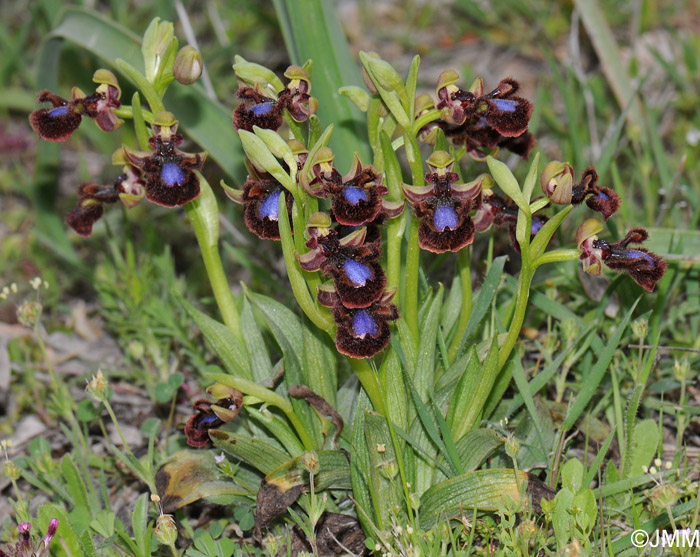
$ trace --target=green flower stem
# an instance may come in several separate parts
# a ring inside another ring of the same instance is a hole
[[[404,304],[404,315],[408,326],[413,338],[416,343],[419,337],[418,316],[419,265],[420,261],[420,248],[418,243],[419,237],[418,233],[420,221],[412,214],[411,219],[408,242],[406,261],[405,295]]]
[[[420,249],[418,242],[419,238],[418,234],[419,220],[412,215],[409,233],[406,261],[406,274],[404,307],[405,319],[415,341],[419,338],[418,317],[418,304]],[[412,182],[415,187],[424,185],[424,175],[420,149],[415,136],[405,132],[404,137],[404,145],[412,176]]]
[[[398,289],[400,285],[401,261],[401,251],[402,243],[405,227],[405,216],[401,216],[390,220],[387,226],[387,267],[386,271],[387,279],[387,288],[394,288]],[[411,209],[406,207],[405,212]]]
[[[160,96],[152,84],[147,80],[145,76],[127,62],[121,59],[117,59],[116,64],[121,70],[136,86],[143,94],[150,107],[153,114],[157,114],[166,110]]]
[[[302,310],[315,325],[330,335],[334,335],[334,323],[328,310],[317,306],[309,291],[304,274],[295,257],[296,251],[286,208],[285,194],[281,193],[279,201],[279,218],[278,222],[282,247],[288,278],[296,300]]]
[[[362,386],[369,398],[376,411],[383,416],[387,416],[386,408],[383,397],[379,381],[375,372],[366,360],[362,359],[349,358],[350,363]]]
[[[534,274],[534,270],[530,262],[523,260],[523,266],[519,277],[518,286],[518,290],[515,309],[506,339],[499,352],[498,369],[501,370],[507,361],[518,339],[524,320],[528,304],[530,286],[532,278]]]
[[[186,213],[195,233],[208,277],[219,309],[224,323],[238,339],[243,340],[240,327],[240,317],[227,279],[224,271],[218,248],[219,226],[219,213],[216,199],[208,183],[201,174],[197,173],[200,183],[201,194],[198,198],[184,206]]]
[[[206,374],[207,378],[230,387],[236,389],[265,403],[278,408],[283,412],[295,429],[302,443],[307,451],[314,450],[314,444],[303,425],[296,415],[290,402],[281,396],[267,388],[254,382],[227,374],[212,373],[214,374]]]
[[[471,248],[468,247],[459,251],[457,260],[462,294],[462,304],[458,324],[449,348],[448,357],[450,362],[454,361],[458,355],[461,344],[462,338],[466,329],[472,310],[472,293],[471,270]]]
[[[557,249],[545,253],[536,258],[532,264],[534,270],[543,264],[578,260],[580,256],[580,251],[577,249]]]
[[[416,119],[412,127],[412,133],[416,136],[424,126],[436,120],[440,119],[441,115],[441,110],[432,110],[422,115]]]
[[[132,119],[134,116],[134,108],[130,105],[126,105],[122,104],[120,108],[114,110],[114,114],[119,118],[124,119]],[[142,114],[145,121],[150,124],[153,122],[154,115],[150,111],[145,109],[141,109]]]

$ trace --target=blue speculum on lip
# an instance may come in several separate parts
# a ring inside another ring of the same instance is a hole
[[[371,315],[368,310],[359,310],[354,314],[352,324],[353,333],[356,337],[363,338],[368,334],[371,336],[377,336],[378,328],[377,324]]]
[[[174,162],[168,162],[163,165],[161,172],[161,180],[165,185],[169,186],[182,185],[185,181],[185,174],[181,168]]]
[[[357,205],[361,201],[368,201],[368,196],[367,192],[363,189],[355,187],[350,186],[345,188],[343,194],[346,200],[353,205]]]
[[[272,192],[263,202],[260,206],[258,212],[259,219],[266,218],[277,222],[279,214],[278,210],[279,204],[279,199],[281,194],[281,190],[277,190]]]
[[[517,106],[517,102],[512,100],[504,99],[493,99],[491,102],[500,110],[506,112],[514,112]]]
[[[603,192],[601,192],[596,195],[596,196],[593,197],[605,200],[609,200],[610,199],[608,195]]]
[[[259,116],[263,116],[267,114],[272,110],[275,104],[272,100],[268,102],[264,102],[251,106],[250,110],[254,115]]]
[[[538,233],[543,226],[544,222],[538,219],[537,220],[533,220],[531,224],[531,235],[534,235]]]
[[[638,250],[631,249],[626,251],[626,256],[629,258],[642,258],[646,260],[650,265],[655,266],[654,259],[648,254],[642,251]]]
[[[364,264],[351,259],[347,259],[344,264],[344,271],[352,283],[358,287],[364,286],[368,280],[372,279],[372,271],[368,266]]]
[[[458,227],[459,219],[457,213],[452,207],[445,205],[438,207],[435,211],[433,217],[433,224],[438,231],[443,232],[447,227],[451,230],[456,230]]]
[[[216,414],[211,414],[203,417],[199,422],[199,427],[210,425],[214,424],[218,419],[218,415],[217,417]]]
[[[56,117],[58,117],[66,115],[68,111],[68,106],[60,106],[53,109],[48,112],[49,116]]]

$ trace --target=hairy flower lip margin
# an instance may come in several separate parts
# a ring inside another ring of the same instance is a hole
[[[122,147],[124,156],[129,163],[142,170],[145,181],[145,198],[156,204],[170,208],[184,205],[197,198],[200,192],[199,180],[194,171],[201,169],[207,157],[206,152],[192,154],[181,151],[177,148],[183,141],[183,137],[176,133],[178,123],[170,113],[160,113],[154,120],[153,128],[155,135],[148,140],[153,150],[146,152],[134,151],[125,146]]]
[[[309,240],[306,244],[311,250],[304,254],[298,254],[297,259],[302,269],[310,272],[319,271],[333,279],[335,292],[341,303],[348,308],[366,308],[379,299],[383,294],[387,279],[383,269],[378,261],[381,251],[380,244],[373,243],[365,244],[367,229],[363,227],[340,239],[336,229],[323,226],[308,226]],[[314,221],[322,221],[318,214],[314,216]]]
[[[435,151],[427,161],[432,172],[427,173],[425,177],[428,184],[423,186],[402,185],[403,192],[407,200],[412,205],[415,215],[420,219],[419,232],[419,245],[422,249],[437,253],[460,250],[473,242],[475,229],[470,213],[481,205],[481,195],[482,187],[491,183],[490,175],[482,174],[469,183],[456,183],[460,177],[451,170],[455,160],[445,151]]]
[[[597,219],[588,219],[579,227],[576,237],[577,244],[580,251],[585,272],[596,275],[601,274],[602,262],[611,269],[620,272],[626,272],[636,283],[649,292],[653,291],[657,282],[663,278],[668,265],[666,261],[656,254],[642,247],[629,248],[629,244],[640,244],[648,239],[648,232],[642,228],[631,229],[621,241],[614,242],[598,239],[597,235],[603,228],[603,224]]]
[[[395,289],[388,289],[383,292],[377,301],[364,308],[348,308],[343,305],[334,287],[330,285],[319,287],[318,296],[319,303],[330,308],[337,326],[336,335],[336,348],[340,353],[355,359],[369,359],[389,346],[390,332],[389,321],[397,320],[399,316],[397,308],[391,301],[395,293]]]

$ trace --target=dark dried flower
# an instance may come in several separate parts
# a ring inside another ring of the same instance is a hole
[[[199,399],[193,405],[196,413],[190,417],[185,426],[185,433],[188,445],[194,447],[204,447],[209,441],[208,430],[216,429],[235,418],[242,408],[242,393],[232,388],[218,384],[209,392],[219,399],[213,404],[205,399]]]

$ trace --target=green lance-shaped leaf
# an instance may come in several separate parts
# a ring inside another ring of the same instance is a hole
[[[494,179],[504,193],[513,200],[520,209],[528,216],[530,215],[530,208],[516,179],[506,164],[489,156],[487,162],[490,171]]]
[[[353,102],[362,112],[368,112],[371,98],[365,89],[357,86],[346,86],[339,89],[339,93],[345,96]]]
[[[263,140],[254,133],[243,130],[239,130],[239,136],[244,149],[249,158],[255,166],[269,173],[292,194],[296,192],[297,186],[288,173],[282,166]]]
[[[510,469],[488,469],[463,474],[434,485],[423,494],[419,511],[421,527],[429,529],[442,520],[456,519],[475,509],[482,511],[497,511],[509,499],[518,504],[524,497],[531,498],[533,507],[538,513],[541,497],[551,499],[554,493],[537,478],[522,471]],[[526,481],[528,486],[523,490]]]
[[[234,375],[252,381],[253,377],[245,345],[225,325],[213,319],[197,309],[184,299],[180,293],[174,292],[176,298],[194,321],[228,372]]]
[[[450,404],[447,421],[451,428],[454,439],[458,441],[475,426],[488,399],[499,372],[498,361],[498,339],[494,337],[488,354],[482,365],[479,361],[476,348],[472,348],[472,354],[467,367],[459,382],[453,398]]]
[[[289,460],[290,456],[287,452],[280,449],[268,442],[241,434],[238,434],[218,429],[220,430],[210,430],[210,438],[217,448],[251,466],[266,475],[281,466]]]

